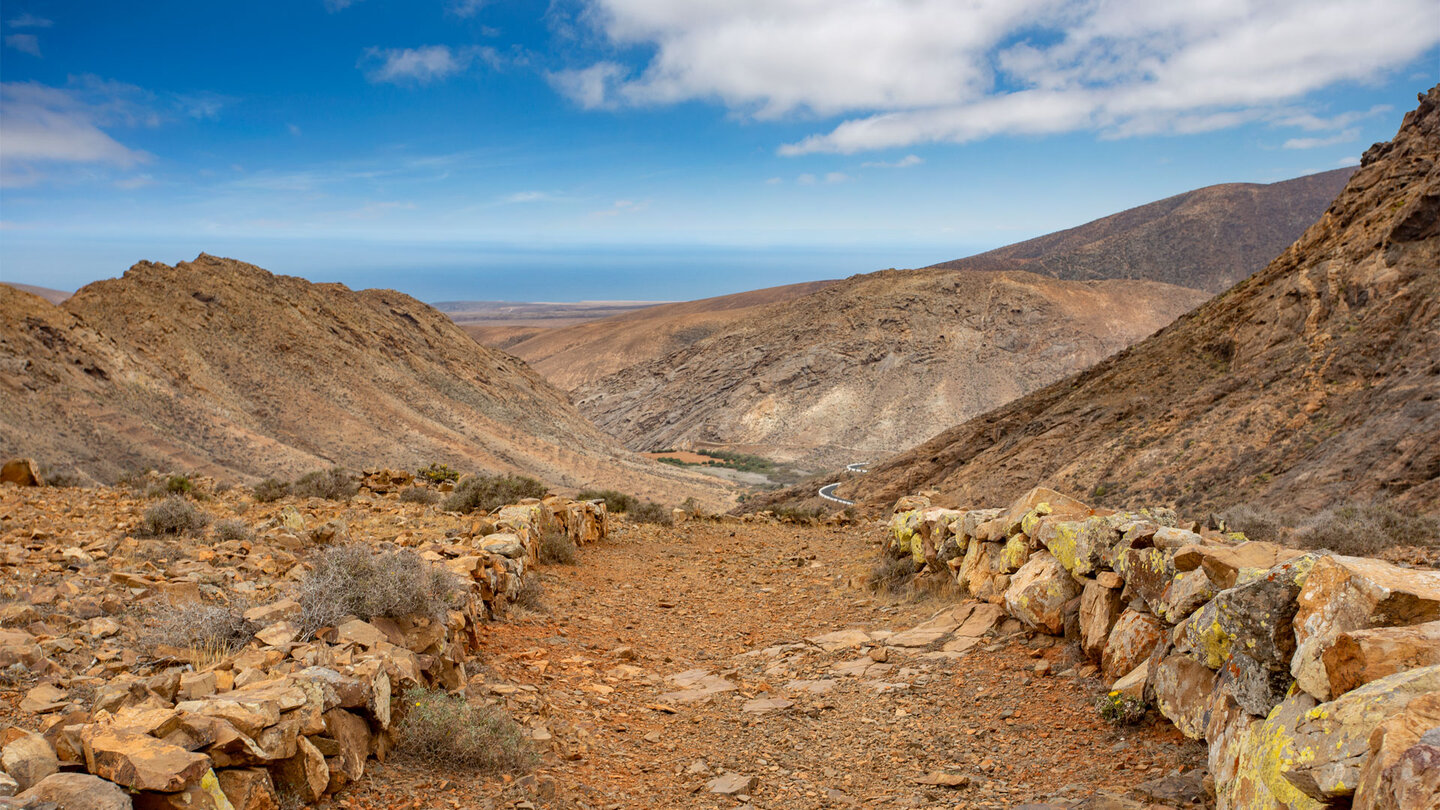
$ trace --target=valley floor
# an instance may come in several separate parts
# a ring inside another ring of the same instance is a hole
[[[1119,730],[1101,722],[1092,706],[1101,683],[1070,674],[1080,662],[1064,644],[1020,634],[986,636],[960,656],[923,658],[951,636],[909,651],[890,646],[884,663],[873,662],[855,646],[827,652],[804,639],[845,629],[904,631],[957,604],[952,597],[877,599],[860,587],[880,540],[879,528],[801,527],[769,523],[691,522],[673,528],[616,523],[609,541],[582,549],[578,566],[542,567],[548,612],[521,612],[487,628],[486,648],[470,689],[504,703],[540,742],[544,763],[529,776],[476,778],[400,757],[373,766],[368,778],[331,800],[339,808],[635,808],[1010,807],[1038,801],[1068,807],[1099,792],[1119,794],[1183,770],[1187,776],[1167,782],[1194,785],[1205,752],[1163,721]],[[710,791],[722,774],[734,774],[738,796]],[[926,785],[917,781],[936,774],[965,786]],[[1116,808],[1156,806],[1152,800],[1103,804]],[[1056,675],[1037,674],[1043,660]]]

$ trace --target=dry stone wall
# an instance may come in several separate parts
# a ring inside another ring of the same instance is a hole
[[[947,573],[976,600],[994,604],[1038,632],[1075,639],[1113,683],[1111,699],[1147,701],[1188,737],[1206,740],[1220,810],[1310,810],[1339,807],[1373,810],[1435,810],[1440,807],[1440,571],[1405,568],[1378,560],[1287,548],[1226,531],[1221,522],[1181,525],[1172,509],[1119,512],[1095,509],[1060,493],[1040,488],[1002,509],[958,510],[932,507],[924,496],[902,498],[890,523],[890,548],[935,572]]]
[[[268,810],[282,793],[312,803],[364,777],[368,761],[388,757],[405,707],[400,697],[412,687],[464,690],[478,645],[479,624],[503,615],[535,560],[542,536],[558,530],[582,546],[606,539],[609,519],[603,504],[552,497],[505,506],[437,539],[409,544],[420,557],[457,575],[463,592],[448,614],[344,619],[309,636],[301,632],[300,603],[287,596],[256,605],[243,614],[256,630],[244,647],[228,651],[156,646],[151,660],[116,642],[121,622],[100,610],[72,632],[50,634],[28,604],[12,604],[0,618],[0,669],[41,676],[41,683],[26,692],[19,708],[37,721],[0,732],[0,807],[181,808],[188,810]],[[277,594],[304,574],[305,564],[284,549],[339,541],[345,527],[332,522],[310,526],[294,504],[279,509],[272,530],[236,549],[223,544],[184,543],[163,572],[149,564],[130,565],[117,548],[101,591],[89,592],[90,580],[77,575],[59,582],[69,604],[127,598],[138,604],[198,602],[203,588],[214,587],[222,567],[244,571],[235,575]],[[55,567],[52,537],[6,538],[0,564]],[[99,685],[85,710],[57,685],[88,680]],[[96,554],[75,546],[61,552],[59,564]],[[367,473],[367,490],[384,493],[386,482]]]

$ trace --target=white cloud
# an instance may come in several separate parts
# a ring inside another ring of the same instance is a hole
[[[817,179],[815,175],[811,173],[802,173],[796,179],[796,183],[800,185],[812,185],[816,183]]]
[[[39,17],[29,12],[25,12],[7,21],[8,25],[13,28],[51,28],[54,22],[48,19]]]
[[[493,66],[498,66],[503,60],[493,49],[471,46],[454,49],[444,45],[431,45],[415,48],[400,48],[384,49],[373,47],[367,49],[358,66],[366,69],[367,78],[374,83],[424,84],[463,72],[478,59],[489,62]]]
[[[1285,141],[1283,145],[1284,149],[1296,150],[1318,148],[1351,142],[1357,139],[1360,134],[1358,129],[1351,129],[1326,137],[1312,137],[1292,138]]]
[[[917,155],[911,154],[896,161],[890,162],[878,161],[862,163],[862,167],[869,168],[904,169],[918,166],[923,164],[924,160]]]
[[[624,214],[637,213],[649,209],[650,201],[637,201],[626,199],[618,199],[608,208],[593,212],[591,216],[600,217],[612,217]]]
[[[842,172],[830,172],[825,175],[825,182],[833,184],[846,182],[850,180],[850,176]]]
[[[302,131],[299,126],[293,123],[287,123],[287,131],[293,136],[298,137],[302,135]]]
[[[1411,64],[1440,43],[1440,7],[1431,0],[1225,0],[1205,3],[1158,3],[1150,0],[749,0],[585,0],[584,20],[614,46],[639,48],[652,55],[637,71],[610,60],[567,73],[555,85],[587,108],[667,104],[696,99],[717,101],[737,112],[763,118],[795,114],[850,117],[832,129],[784,147],[781,153],[852,152],[934,142],[963,142],[1004,134],[1041,134],[1086,130],[1110,137],[1200,132],[1259,121],[1279,126],[1343,129],[1354,113],[1345,112],[1328,121],[1297,107],[1310,93],[1344,82],[1366,81]]]
[[[30,34],[9,34],[4,37],[4,41],[5,45],[15,50],[38,57],[42,56],[37,36]]]
[[[1359,156],[1347,156],[1337,161],[1336,166],[1340,168],[1355,166],[1360,166],[1361,161]]]
[[[2,185],[29,185],[45,178],[45,167],[67,164],[97,164],[125,168],[150,160],[146,153],[126,147],[101,128],[158,124],[159,116],[137,103],[136,98],[145,96],[142,90],[132,86],[82,76],[64,89],[33,82],[0,82],[0,106],[5,110],[0,119],[0,179]]]
[[[126,190],[132,190],[152,185],[156,182],[150,174],[141,174],[119,180],[113,184],[117,187]]]
[[[448,4],[447,9],[450,13],[463,18],[469,18],[475,16],[485,4],[486,0],[453,0]]]
[[[784,182],[782,178],[778,177],[771,177],[764,182],[768,185],[778,185]]]
[[[505,196],[501,201],[509,203],[528,203],[549,201],[555,198],[550,193],[542,191],[521,191]]]
[[[324,7],[328,12],[333,13],[346,9],[359,0],[323,0]]]

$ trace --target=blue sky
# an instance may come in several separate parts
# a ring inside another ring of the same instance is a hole
[[[1390,137],[1417,94],[1440,81],[1440,5],[1430,0],[1234,0],[1202,4],[1140,0],[561,0],[545,3],[498,0],[288,0],[240,4],[179,2],[115,3],[10,0],[0,16],[0,279],[69,289],[119,273],[140,258],[172,262],[206,251],[317,280],[397,288],[426,299],[676,299],[953,259],[1215,182],[1270,182],[1352,163],[1370,143]]]

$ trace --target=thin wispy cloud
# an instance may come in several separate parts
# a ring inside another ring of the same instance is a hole
[[[522,191],[507,195],[502,198],[502,202],[511,203],[532,203],[552,201],[557,198],[548,192],[540,191]]]
[[[53,26],[53,21],[49,19],[43,18],[28,12],[25,12],[7,21],[6,24],[12,28],[49,28]]]
[[[449,13],[462,18],[469,18],[473,17],[479,13],[486,3],[486,0],[453,0],[447,4],[447,10]]]
[[[866,162],[861,165],[865,168],[900,169],[910,168],[924,164],[923,159],[916,155],[910,154],[898,160],[890,162],[878,161]]]
[[[331,13],[335,13],[343,10],[355,4],[358,0],[323,0],[323,4],[326,10]]]
[[[42,57],[38,38],[31,34],[9,34],[4,37],[4,42],[6,46],[14,50],[37,57]]]
[[[581,18],[614,47],[646,47],[654,53],[638,70],[607,60],[560,74],[555,86],[585,108],[664,105],[693,100],[715,100],[741,115],[763,119],[790,116],[850,116],[833,128],[782,146],[780,154],[849,153],[937,142],[963,143],[1002,135],[1038,135],[1090,131],[1106,137],[1202,133],[1260,121],[1283,127],[1308,94],[1342,83],[1368,81],[1404,67],[1440,43],[1440,8],[1431,0],[1235,0],[1223,3],[1157,4],[1149,0],[977,0],[964,4],[943,0],[841,0],[820,4],[807,0],[715,4],[706,0],[588,0]]]
[[[1283,145],[1284,149],[1312,149],[1352,142],[1359,138],[1359,129],[1350,129],[1332,136],[1324,137],[1310,137],[1292,138],[1285,141]]]
[[[5,146],[0,152],[0,184],[9,186],[30,185],[40,181],[53,166],[84,164],[127,168],[150,160],[148,153],[122,145],[105,129],[157,125],[162,118],[143,104],[149,95],[135,86],[103,81],[90,77],[78,77],[67,88],[54,87],[34,82],[0,82],[0,104],[6,113],[0,117],[0,140]]]
[[[496,65],[502,60],[493,49],[471,46],[453,49],[445,45],[430,45],[414,48],[368,48],[358,64],[366,73],[368,79],[375,83],[410,84],[426,84],[462,73],[479,59]]]

